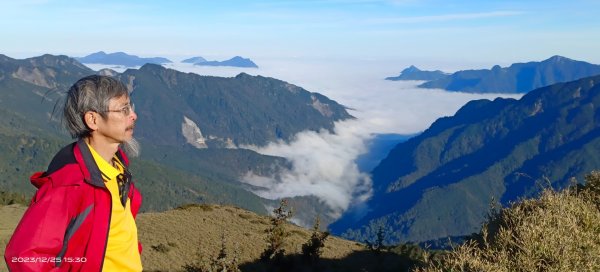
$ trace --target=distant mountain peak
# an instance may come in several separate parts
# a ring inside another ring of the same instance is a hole
[[[143,65],[140,68],[140,70],[145,69],[150,69],[165,68],[161,65],[152,63],[147,63]]]
[[[154,63],[158,64],[171,63],[171,61],[165,58],[160,57],[144,58],[139,57],[134,55],[130,55],[124,52],[116,52],[107,54],[102,51],[98,51],[100,52],[93,53],[85,57],[77,58],[77,60],[83,63],[89,63],[109,65],[119,65],[129,67],[141,66],[147,63]]]
[[[556,55],[540,62],[515,63],[505,68],[495,65],[492,69],[470,70],[459,71],[446,77],[424,83],[418,86],[424,88],[438,88],[453,91],[476,93],[525,93],[534,89],[554,84],[555,83],[576,80],[582,78],[600,74],[600,65],[591,64],[583,61],[574,60],[558,55]]]
[[[132,55],[127,54],[124,52],[119,51],[119,52],[112,53],[112,55],[119,56],[132,56]]]
[[[202,62],[206,62],[207,60],[204,58],[200,56],[196,56],[198,57],[194,57],[186,59],[180,62],[185,63],[191,63],[193,64]]]
[[[412,65],[407,68],[403,70],[402,70],[401,74],[408,73],[417,72],[422,71],[416,67],[417,66]]]
[[[209,61],[202,57],[194,57],[187,59],[183,60],[182,63],[191,63],[195,65],[204,66],[229,66],[233,67],[252,68],[259,68],[253,61],[248,58],[244,58],[240,56],[234,56],[234,57],[224,61]]]
[[[204,66],[229,66],[233,67],[250,68],[258,68],[258,67],[253,61],[248,58],[244,58],[240,56],[236,56],[232,58],[224,61],[210,61],[196,62],[195,65]]]
[[[89,55],[108,55],[103,51],[99,51],[91,54]]]
[[[154,74],[162,73],[171,69],[166,68],[159,64],[147,63],[145,64],[139,68],[139,71],[146,72],[148,72]]]
[[[558,55],[554,55],[545,61],[546,62],[558,63],[563,62],[571,62],[575,60],[569,58]]]
[[[237,74],[235,78],[244,78],[251,77],[253,76],[244,72],[239,73],[238,76]]]
[[[407,68],[401,71],[400,75],[396,77],[387,77],[386,80],[390,80],[394,81],[401,80],[433,80],[441,78],[447,75],[443,72],[438,70],[434,71],[425,71],[421,70],[415,66],[413,64]]]

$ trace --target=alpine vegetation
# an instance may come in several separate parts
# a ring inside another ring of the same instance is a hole
[[[428,267],[418,271],[580,271],[600,271],[600,172],[593,172],[586,177],[587,184],[583,186],[578,185],[559,192],[549,189],[544,190],[539,198],[522,200],[513,204],[509,207],[491,213],[488,220],[479,233],[463,244],[457,247],[440,262],[430,262]]]

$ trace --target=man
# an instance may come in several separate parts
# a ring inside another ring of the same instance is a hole
[[[6,248],[5,259],[10,271],[141,271],[142,269],[135,217],[141,204],[141,196],[131,180],[131,176],[127,169],[128,159],[120,147],[133,141],[133,129],[137,117],[125,85],[110,77],[94,75],[80,79],[68,90],[64,107],[64,122],[71,135],[79,140],[63,148],[53,159],[46,172],[34,173],[30,180],[38,189]]]

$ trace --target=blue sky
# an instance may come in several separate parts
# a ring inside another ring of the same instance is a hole
[[[336,123],[335,134],[326,132],[301,132],[292,143],[273,143],[264,147],[254,147],[259,152],[288,158],[294,165],[290,173],[281,173],[282,183],[272,184],[273,179],[249,175],[247,181],[256,185],[261,182],[269,189],[261,194],[266,197],[278,197],[305,194],[321,197],[334,211],[339,212],[347,207],[359,189],[370,186],[370,182],[355,166],[355,158],[366,150],[367,140],[377,133],[413,134],[424,130],[439,117],[452,115],[468,101],[475,99],[494,99],[496,95],[490,94],[483,95],[427,90],[426,95],[412,82],[395,82],[383,80],[386,76],[395,76],[411,63],[425,69],[490,68],[494,64],[505,66],[515,62],[538,61],[557,55],[600,64],[600,1],[577,0],[565,1],[530,1],[494,0],[482,1],[402,0],[282,0],[244,1],[239,0],[183,1],[132,1],[0,0],[1,53],[16,58],[32,57],[46,53],[82,56],[98,51],[113,52],[120,51],[145,57],[163,56],[175,60],[195,56],[221,60],[239,55],[255,60],[261,69],[244,69],[201,67],[186,68],[196,73],[229,76],[242,72],[271,76],[325,95],[351,108],[356,121]]]
[[[1,53],[13,57],[26,57],[47,53],[80,56],[102,50],[108,52],[122,51],[142,56],[206,56],[215,58],[238,55],[249,57],[371,59],[389,59],[506,64],[545,59],[554,54],[600,64],[600,20],[597,13],[600,8],[600,1],[581,0],[561,1],[517,1],[363,0],[278,0],[249,1],[233,0],[211,1],[93,1],[23,0],[19,1],[0,1],[2,33]]]

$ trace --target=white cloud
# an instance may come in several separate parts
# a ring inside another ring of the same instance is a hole
[[[492,99],[501,96],[518,98],[522,95],[474,94],[452,92],[436,89],[422,89],[415,87],[420,83],[413,81],[386,81],[385,77],[398,75],[401,70],[411,64],[420,64],[403,61],[353,60],[345,61],[332,59],[326,60],[288,59],[284,60],[262,59],[252,59],[259,65],[260,69],[248,69],[229,67],[200,67],[187,64],[174,63],[166,66],[178,70],[206,75],[231,77],[243,72],[277,78],[299,86],[313,92],[319,92],[354,110],[349,111],[358,119],[337,122],[333,133],[324,130],[319,132],[305,131],[300,133],[289,143],[281,142],[271,143],[262,147],[246,147],[263,154],[285,157],[291,162],[291,169],[282,171],[273,176],[260,176],[249,172],[242,180],[259,188],[256,193],[266,198],[273,199],[298,196],[316,196],[333,211],[332,216],[337,217],[351,205],[366,199],[371,193],[371,180],[368,173],[361,173],[355,162],[356,158],[367,151],[367,143],[375,134],[382,133],[411,134],[425,130],[439,117],[452,115],[464,104],[473,99]]]
[[[316,196],[333,210],[333,216],[337,217],[350,206],[354,200],[364,200],[371,196],[371,181],[368,174],[360,172],[354,161],[356,157],[366,152],[365,142],[371,135],[363,129],[361,121],[353,120],[337,122],[333,133],[323,130],[319,132],[307,131],[297,134],[294,140],[289,143],[281,142],[271,143],[263,147],[247,147],[263,154],[285,157],[292,163],[292,169],[284,170],[276,175],[270,177],[258,176],[253,173],[248,173],[242,180],[247,183],[261,188],[254,191],[259,195],[266,198],[273,199],[301,196]]]

